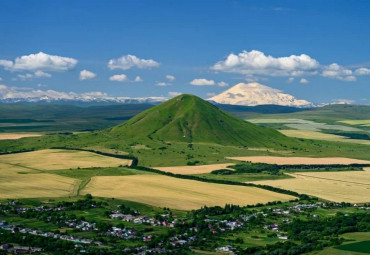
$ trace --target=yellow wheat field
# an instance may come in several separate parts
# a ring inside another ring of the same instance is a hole
[[[0,164],[0,199],[15,198],[51,197],[59,197],[72,195],[75,193],[75,189],[81,181],[74,179],[46,173],[22,167],[1,163]]]
[[[370,161],[339,157],[316,158],[306,157],[288,157],[268,156],[249,156],[245,157],[226,157],[230,159],[242,161],[250,161],[255,163],[259,162],[261,163],[276,164],[280,165],[289,164],[293,165],[296,164],[304,164],[308,165],[317,164],[370,164]]]
[[[292,179],[261,181],[252,182],[258,184],[263,184],[290,190],[315,196],[328,200],[338,202],[349,202],[353,203],[370,202],[370,168],[365,168],[365,171],[332,172],[308,172],[292,174],[291,175],[296,178]]]
[[[337,122],[339,122],[351,125],[370,125],[370,120],[369,120],[363,119],[365,120],[342,120]]]
[[[180,174],[189,175],[196,174],[209,173],[215,170],[224,169],[231,165],[234,165],[234,163],[225,163],[223,164],[212,164],[208,165],[192,166],[183,166],[163,167],[154,167],[154,169],[155,169],[166,172],[170,172],[176,174]]]
[[[230,204],[236,204],[243,205],[269,202],[279,200],[288,200],[294,197],[265,190],[251,187],[235,186],[201,182],[197,181],[180,179],[161,175],[134,175],[130,176],[105,176],[93,177],[91,181],[82,192],[89,193],[95,196],[119,198],[143,203],[161,207],[167,207],[186,210],[197,209],[205,205],[210,206]]]
[[[0,140],[10,140],[19,139],[25,137],[37,137],[42,136],[42,134],[34,133],[0,133]]]
[[[5,155],[0,155],[0,162],[6,163],[33,168],[39,170],[49,170],[66,169],[73,168],[104,167],[115,167],[121,165],[126,165],[131,164],[131,160],[121,159],[109,157],[104,156],[89,152],[69,150],[51,149],[43,150],[30,152],[20,153]]]

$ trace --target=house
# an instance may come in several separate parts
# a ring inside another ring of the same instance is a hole
[[[219,247],[215,249],[216,251],[227,252],[232,252],[232,247],[230,245],[226,245],[228,246]]]
[[[279,235],[277,237],[282,240],[286,240],[289,238],[287,236]]]
[[[126,216],[124,214],[118,213],[114,213],[116,214],[112,214],[109,216],[113,219],[119,219],[120,220],[124,218]]]
[[[4,245],[0,245],[0,250],[8,250],[14,247],[12,246],[14,245],[8,244],[2,244]]]

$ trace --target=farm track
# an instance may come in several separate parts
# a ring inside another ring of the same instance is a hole
[[[45,172],[39,169],[34,168],[25,166],[18,164],[14,164],[6,162],[4,162],[0,161],[0,163],[12,166],[23,168],[30,170],[36,171],[42,173],[43,173]]]
[[[81,180],[80,184],[79,184],[76,192],[76,196],[79,196],[81,192],[91,181],[92,177],[89,177],[89,178],[85,180]]]
[[[291,176],[299,176],[312,178],[326,180],[335,181],[344,183],[355,184],[370,186],[370,183],[365,183],[355,182],[347,181],[336,179],[320,177],[308,175],[302,174],[291,174]]]

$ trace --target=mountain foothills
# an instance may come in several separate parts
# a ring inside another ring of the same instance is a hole
[[[138,158],[142,166],[170,166],[192,164],[208,164],[226,162],[231,162],[225,157],[256,155],[265,155],[287,153],[291,155],[304,155],[309,156],[316,155],[319,151],[321,156],[337,156],[339,148],[345,156],[360,158],[367,158],[368,148],[364,145],[339,144],[326,141],[318,143],[314,141],[288,137],[274,129],[258,126],[233,116],[219,109],[210,103],[193,95],[181,95],[170,100],[141,112],[127,121],[114,127],[88,132],[74,134],[66,133],[14,140],[3,140],[0,144],[0,152],[10,152],[51,148],[86,149],[130,154]],[[120,121],[118,117],[115,121]]]
[[[137,115],[126,122],[111,129],[110,134],[123,138],[128,137],[145,137],[154,140],[173,142],[200,143],[212,143],[224,145],[253,146],[266,146],[284,142],[289,139],[275,130],[258,126],[235,117],[219,109],[215,106],[195,96],[185,94],[174,98],[166,102],[145,111]]]
[[[287,106],[304,107],[310,107],[314,105],[306,100],[300,100],[291,95],[283,93],[279,90],[257,83],[240,83],[223,92],[208,99],[221,104],[244,105],[248,106],[263,105],[268,105],[270,104]]]

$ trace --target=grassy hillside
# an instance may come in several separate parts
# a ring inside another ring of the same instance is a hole
[[[123,124],[113,127],[110,133],[115,136],[124,138],[129,137],[141,138],[146,137],[152,140],[184,142],[191,143],[213,143],[225,145],[252,146],[271,146],[275,147],[277,144],[289,142],[291,140],[273,129],[263,128],[237,118],[219,109],[213,105],[195,96],[189,95],[181,95],[137,115]]]

